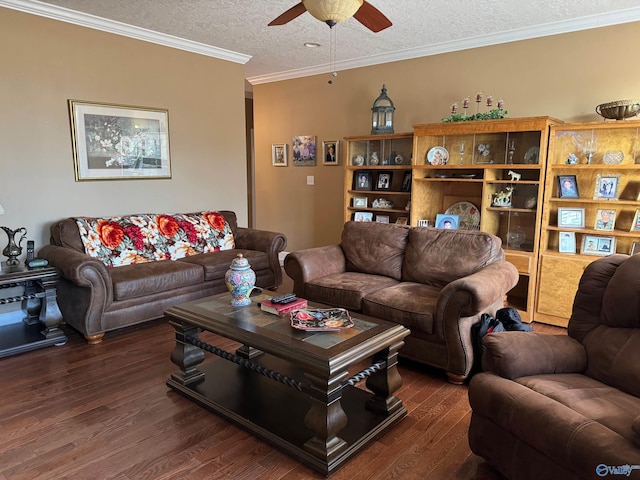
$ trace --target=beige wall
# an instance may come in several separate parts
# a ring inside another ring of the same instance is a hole
[[[292,135],[317,135],[319,143],[352,135],[367,135],[370,131],[370,109],[384,82],[396,107],[395,132],[410,132],[415,123],[437,122],[449,114],[450,105],[479,90],[504,100],[510,117],[549,115],[565,121],[594,121],[602,119],[593,112],[596,104],[640,96],[640,63],[634,60],[633,50],[640,39],[640,22],[439,55],[340,72],[333,85],[328,85],[329,74],[254,86],[255,146],[257,184],[256,193],[256,225],[285,232],[289,238],[288,251],[338,242],[343,224],[343,168],[323,166],[277,168],[271,167],[271,143],[287,143],[290,147]],[[306,175],[315,175],[315,186],[306,186]]]
[[[0,8],[0,165],[0,203],[7,213],[0,217],[0,224],[15,228],[25,225],[37,248],[48,242],[48,227],[53,220],[76,215],[113,215],[138,212],[177,212],[204,209],[229,209],[237,211],[241,225],[247,225],[247,199],[243,65],[194,54],[14,11]],[[172,179],[75,182],[67,99],[153,107],[168,109],[169,114]],[[7,243],[3,232],[0,236],[0,249]]]

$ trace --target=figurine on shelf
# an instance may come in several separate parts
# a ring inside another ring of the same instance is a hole
[[[501,191],[493,194],[492,206],[497,207],[512,207],[512,194],[515,187],[507,186],[504,191]]]
[[[513,182],[518,181],[521,179],[521,174],[513,171],[511,170],[508,171],[508,176],[510,176],[510,180]]]
[[[566,160],[566,164],[571,165],[579,164],[578,163],[578,158],[574,153],[570,153]]]

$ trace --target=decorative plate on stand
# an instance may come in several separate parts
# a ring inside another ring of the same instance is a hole
[[[459,215],[459,229],[464,230],[479,230],[480,226],[480,213],[478,208],[472,203],[465,201],[461,201],[453,204],[445,210],[445,214],[452,214]]]

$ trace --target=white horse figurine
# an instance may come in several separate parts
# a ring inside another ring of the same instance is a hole
[[[511,170],[508,171],[508,176],[510,176],[512,182],[519,181],[521,178],[521,174],[513,171]]]

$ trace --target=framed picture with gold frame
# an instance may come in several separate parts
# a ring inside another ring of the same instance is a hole
[[[171,179],[168,119],[168,110],[164,109],[87,102],[69,99],[68,104],[71,122],[75,176],[76,181],[95,180],[145,179]]]

